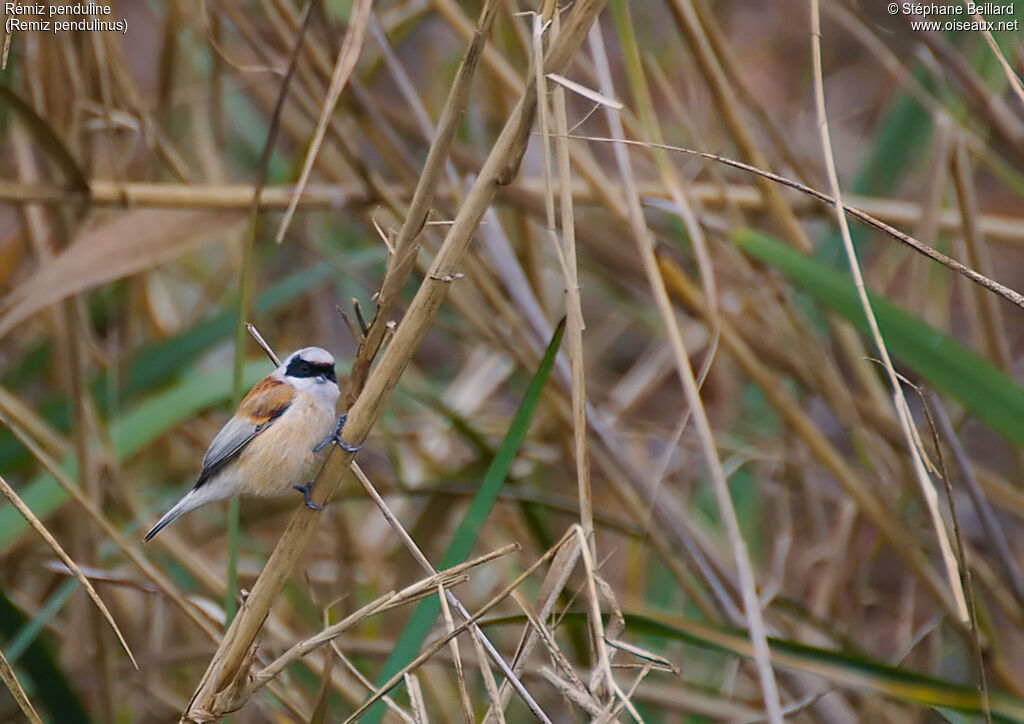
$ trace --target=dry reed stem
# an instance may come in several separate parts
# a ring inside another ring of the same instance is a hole
[[[445,570],[433,573],[397,592],[391,592],[362,607],[339,622],[329,626],[317,634],[296,644],[256,674],[245,696],[246,700],[259,688],[281,673],[285,668],[310,652],[328,643],[371,616],[430,596],[435,588],[449,586],[463,581],[467,571],[519,550],[518,544],[511,544]]]
[[[937,537],[957,612],[962,623],[970,620],[959,574],[959,569],[938,504],[935,488],[928,476],[913,430],[913,418],[877,322],[869,299],[845,214],[834,159],[825,104],[821,52],[820,8],[818,0],[810,0],[811,20],[812,61],[816,108],[826,171],[836,211],[836,216],[854,283],[876,348],[881,358],[888,377],[898,418],[905,434],[907,450]]]
[[[966,250],[965,262],[982,274],[991,277],[993,270],[988,244],[980,229],[978,199],[974,183],[972,167],[965,144],[957,143],[953,156],[953,178],[957,201],[963,222],[962,233]],[[1004,373],[1012,374],[1012,355],[997,300],[977,286],[972,286],[977,316],[980,322],[982,341],[988,356]]]
[[[88,595],[109,625],[115,634],[121,646],[129,658],[133,666],[138,670],[138,665],[134,656],[109,610],[99,596],[95,589],[71,557],[67,554],[59,543],[11,487],[1,475],[0,478],[0,491],[25,519],[33,529],[47,544],[84,588]]]
[[[470,699],[461,655],[457,638],[452,638],[450,642],[450,649],[456,676],[456,680],[463,717],[467,724],[472,724],[475,720],[472,703]],[[442,615],[446,629],[449,634],[454,631],[454,622],[448,602],[446,590],[440,582],[437,587],[437,592],[441,608]]]
[[[415,724],[428,724],[429,720],[426,709],[422,689],[416,676],[410,673],[405,673],[404,679],[410,700],[410,707],[413,712]]]
[[[613,149],[625,188],[632,233],[660,319],[674,353],[678,375],[700,440],[706,468],[711,478],[720,517],[725,528],[735,563],[748,629],[760,682],[762,696],[770,723],[782,724],[781,706],[778,689],[770,661],[765,625],[757,596],[753,569],[718,454],[712,430],[689,361],[688,353],[655,258],[653,246],[640,203],[626,146],[614,142]],[[591,32],[590,41],[602,93],[614,96],[609,65],[599,32]],[[621,122],[615,113],[607,109],[606,118],[614,140],[625,139]]]
[[[94,207],[139,208],[151,207],[196,210],[211,209],[234,210],[249,210],[256,189],[252,184],[236,183],[184,183],[160,181],[156,182],[137,181],[118,183],[103,179],[91,179],[88,191],[78,191],[58,185],[0,182],[0,202],[7,204],[86,201]],[[341,209],[351,205],[361,206],[367,202],[366,194],[337,185],[321,184],[308,184],[298,204],[303,209]],[[278,210],[286,208],[296,193],[294,185],[264,186],[261,197],[261,210]]]
[[[42,724],[42,720],[36,711],[17,678],[12,668],[2,651],[0,651],[0,676],[15,702],[30,724]]]
[[[51,202],[87,201],[92,207],[133,208],[153,208],[238,211],[250,208],[254,185],[241,183],[126,182],[119,184],[103,179],[90,179],[88,192],[79,192],[55,185],[0,182],[0,203],[16,205]],[[892,225],[912,225],[926,218],[935,223],[938,231],[949,233],[962,229],[962,220],[957,209],[939,207],[930,203],[847,193],[848,208],[856,208],[882,222]],[[697,181],[687,184],[686,190],[696,204],[707,209],[731,208],[753,212],[765,211],[764,202],[755,186],[737,183],[722,184]],[[304,210],[339,210],[365,207],[371,200],[366,191],[339,184],[307,184],[298,206]],[[1007,243],[1024,243],[1024,220],[1017,216],[986,212],[979,215],[980,230],[989,240]],[[261,197],[261,209],[267,211],[285,209],[294,195],[294,185],[264,186]],[[530,194],[540,194],[545,182],[539,177],[521,177],[502,193],[503,200],[522,207],[522,199],[508,193],[517,190]],[[657,206],[670,196],[661,184],[638,180],[638,188],[646,206]],[[583,181],[572,182],[573,201],[576,205],[595,206],[601,199]],[[789,204],[799,216],[813,212],[808,202],[793,199]],[[435,188],[436,196],[450,202],[456,199],[452,187],[440,185]],[[398,197],[402,190],[393,184],[384,184],[386,198]],[[928,234],[916,230],[914,237],[927,242]]]
[[[935,393],[931,392],[928,396],[931,408],[934,413],[940,435],[953,454],[953,460],[977,515],[986,539],[994,552],[1007,585],[1020,607],[1024,612],[1024,579],[1012,553],[1005,534],[974,472],[971,462],[959,441],[941,402]]]
[[[372,6],[372,0],[356,0],[353,5],[346,35],[338,54],[330,84],[304,164],[292,201],[285,212],[275,237],[276,242],[280,244],[284,239],[305,186],[308,181],[335,108],[347,81],[354,70],[359,57]]]
[[[534,15],[533,53],[537,93],[543,100],[539,105],[538,119],[545,186],[545,211],[549,237],[557,256],[564,280],[571,389],[572,418],[580,523],[591,546],[595,546],[594,535],[593,508],[587,438],[585,368],[583,341],[584,320],[582,310],[576,255],[575,225],[571,189],[571,169],[568,142],[564,137],[568,130],[564,89],[557,85],[553,90],[556,157],[559,206],[562,236],[560,240],[556,227],[554,202],[555,194],[551,155],[550,110],[547,100],[546,76],[541,75],[543,67],[543,35],[546,24],[550,24],[553,36],[557,38],[560,22],[557,11],[546,15]]]

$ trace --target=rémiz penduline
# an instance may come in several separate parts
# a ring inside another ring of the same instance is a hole
[[[236,413],[215,436],[203,458],[201,471],[193,487],[153,527],[144,537],[147,542],[177,518],[208,503],[241,495],[272,496],[295,489],[302,493],[306,505],[313,510],[323,509],[310,498],[311,481],[304,482],[326,455],[325,450],[332,441],[348,452],[356,452],[360,447],[346,444],[339,436],[347,415],[335,416],[339,393],[332,354],[319,347],[308,347],[293,352],[270,374],[254,385],[240,403]]]

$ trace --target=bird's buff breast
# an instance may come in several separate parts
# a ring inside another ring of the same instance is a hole
[[[305,483],[326,455],[330,446],[314,456],[313,448],[331,433],[335,424],[333,408],[329,411],[315,404],[292,405],[280,419],[270,426],[240,454],[239,468],[247,472],[246,479],[238,482],[245,493],[265,496],[282,494],[291,491],[293,485]]]

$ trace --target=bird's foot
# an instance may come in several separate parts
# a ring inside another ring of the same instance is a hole
[[[318,453],[324,448],[332,442],[336,444],[343,450],[350,453],[354,453],[361,449],[362,445],[350,445],[341,439],[340,434],[347,418],[347,414],[343,413],[339,417],[334,431],[327,437],[315,446],[312,452]]]
[[[323,510],[325,506],[315,503],[311,497],[311,489],[315,481],[310,481],[303,485],[294,485],[293,488],[302,493],[305,505],[310,509],[315,511],[319,511]]]

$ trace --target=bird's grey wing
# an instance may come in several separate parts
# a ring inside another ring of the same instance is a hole
[[[256,436],[265,426],[256,425],[236,417],[228,421],[215,437],[211,443],[202,460],[202,469],[194,487],[199,488],[225,465],[238,456],[241,452]]]
[[[228,463],[237,457],[248,444],[261,432],[271,425],[289,406],[293,398],[293,389],[277,380],[269,377],[256,384],[240,403],[236,416],[229,420],[214,438],[203,458],[201,472],[193,488],[199,488]]]

